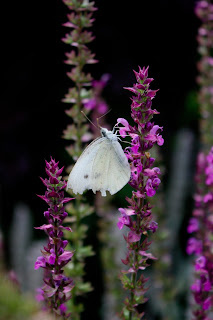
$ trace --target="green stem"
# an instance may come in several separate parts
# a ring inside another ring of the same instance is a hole
[[[137,278],[137,271],[136,273],[132,273],[131,277],[131,281],[133,288],[130,294],[130,300],[131,310],[134,301],[134,292],[136,284]],[[138,250],[140,246],[141,242],[141,239],[140,242],[135,244],[134,253],[134,261],[133,263],[135,266],[138,262]],[[142,210],[144,203],[144,199],[138,199],[138,207]],[[137,217],[137,229],[138,233],[140,229],[140,222],[141,218],[139,214]],[[129,314],[129,320],[132,320],[133,314],[133,312],[132,309]]]
[[[131,280],[134,287],[135,288],[136,279],[137,277],[136,278],[137,274],[135,273],[133,273],[131,277]],[[134,299],[134,294],[132,290],[130,296],[130,302],[132,306]],[[129,316],[129,320],[132,320],[133,314],[132,310],[131,312],[130,310]]]

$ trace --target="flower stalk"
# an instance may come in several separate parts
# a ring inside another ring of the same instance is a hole
[[[71,231],[71,228],[62,225],[64,220],[68,215],[63,205],[73,199],[64,197],[64,190],[66,187],[66,181],[62,180],[62,175],[63,168],[59,169],[57,162],[51,158],[50,162],[46,162],[46,172],[48,176],[48,179],[41,179],[47,190],[44,195],[39,197],[47,203],[49,207],[49,209],[43,213],[48,223],[34,229],[44,230],[49,239],[47,244],[42,251],[42,255],[37,258],[35,265],[35,269],[42,268],[45,270],[43,280],[45,284],[42,288],[38,289],[38,294],[37,296],[38,300],[44,301],[46,307],[55,314],[56,318],[66,320],[64,319],[69,319],[70,315],[67,311],[66,303],[71,297],[71,291],[74,286],[73,280],[64,274],[64,267],[70,262],[74,252],[66,250],[65,249],[68,244],[68,240],[63,240],[64,230]]]
[[[211,312],[213,305],[213,278],[212,274],[213,266],[213,252],[212,254],[213,240],[212,234],[213,228],[213,205],[212,207],[213,199],[213,147],[207,156],[203,153],[199,153],[197,164],[197,170],[195,178],[197,189],[194,197],[195,201],[195,208],[193,211],[193,216],[190,220],[187,230],[189,234],[192,234],[188,241],[187,248],[188,255],[195,254],[195,262],[194,266],[195,278],[193,283],[191,286],[191,290],[194,297],[193,319],[200,320],[207,320]]]
[[[96,63],[95,55],[89,50],[88,45],[93,41],[94,37],[87,29],[92,27],[94,21],[93,14],[96,10],[93,2],[82,0],[62,0],[69,10],[68,21],[63,25],[69,29],[62,41],[71,47],[71,51],[66,53],[66,58],[65,63],[72,68],[67,74],[72,83],[72,86],[62,101],[72,105],[65,113],[71,118],[72,123],[68,125],[64,131],[63,138],[71,142],[66,149],[71,159],[70,163],[74,163],[82,153],[85,143],[89,143],[93,136],[89,129],[89,125],[81,112],[83,110],[87,115],[89,111],[84,106],[93,96],[93,90],[91,89],[92,81],[93,80],[91,74],[85,72],[85,66]],[[65,219],[71,224],[73,232],[65,236],[70,242],[76,253],[72,261],[68,266],[66,270],[67,274],[75,280],[75,287],[72,293],[73,299],[69,301],[68,307],[72,314],[74,320],[80,319],[80,315],[84,308],[79,297],[92,290],[91,284],[84,281],[84,271],[85,259],[93,255],[92,246],[83,244],[87,235],[88,226],[81,222],[85,217],[91,215],[94,211],[93,207],[87,204],[85,196],[78,195],[74,204],[67,205],[66,209],[70,216]],[[72,165],[67,168],[68,173],[72,170]]]
[[[197,67],[199,74],[197,78],[197,82],[199,86],[198,99],[200,110],[201,117],[200,124],[200,131],[201,135],[202,149],[205,150],[206,154],[210,151],[211,146],[213,146],[213,138],[212,134],[213,128],[213,110],[212,106],[213,104],[213,39],[213,5],[210,0],[203,0],[197,2],[195,8],[195,13],[201,21],[201,25],[198,30],[197,40],[198,42],[198,52],[200,56],[199,62],[197,63]]]
[[[201,119],[200,123],[201,145],[200,151],[197,158],[197,169],[195,177],[196,188],[196,192],[194,196],[195,206],[187,229],[188,233],[193,235],[188,240],[186,252],[190,255],[195,254],[194,269],[194,281],[191,287],[191,291],[194,298],[194,302],[192,312],[192,320],[207,320],[211,318],[213,307],[213,279],[212,275],[213,261],[212,246],[213,248],[213,240],[212,236],[213,226],[212,220],[213,214],[213,209],[212,205],[213,201],[213,180],[212,176],[213,164],[213,149],[212,126],[213,114],[212,110],[213,102],[213,88],[212,84],[213,78],[213,6],[210,0],[205,0],[196,2],[195,13],[201,21],[201,25],[199,29],[197,38],[198,42],[198,51],[200,58],[198,65],[199,76],[197,78],[197,82],[200,86],[198,96],[198,100],[200,107]]]
[[[125,198],[130,205],[126,208],[120,208],[121,217],[118,220],[118,228],[121,229],[125,226],[129,229],[127,236],[124,236],[127,246],[127,254],[125,259],[122,259],[123,264],[127,266],[127,270],[122,270],[120,277],[124,289],[129,291],[129,296],[124,300],[125,305],[121,314],[121,318],[126,320],[135,319],[141,319],[144,315],[142,306],[147,300],[145,294],[147,290],[146,283],[148,279],[143,275],[142,271],[148,267],[150,261],[157,259],[148,251],[151,243],[149,237],[149,232],[155,232],[157,228],[157,224],[153,219],[151,209],[152,208],[149,198],[154,196],[161,181],[159,180],[160,169],[153,166],[155,159],[151,157],[150,151],[154,144],[163,145],[164,141],[160,133],[163,128],[151,122],[153,115],[160,113],[156,110],[151,108],[153,98],[155,97],[157,90],[151,90],[149,87],[153,79],[148,77],[148,68],[139,68],[139,72],[134,72],[137,80],[133,87],[125,88],[133,93],[131,108],[131,116],[134,122],[134,126],[131,126],[124,118],[120,118],[116,121],[124,126],[120,128],[120,136],[125,137],[127,133],[131,138],[131,148],[126,148],[131,167],[131,176],[129,184],[136,190],[132,192],[132,198]]]

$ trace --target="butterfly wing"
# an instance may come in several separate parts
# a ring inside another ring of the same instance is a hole
[[[97,138],[97,139],[90,143],[81,155],[74,166],[69,176],[67,184],[67,189],[71,188],[76,195],[77,193],[82,194],[85,190],[90,189],[91,189],[92,171],[94,161],[97,155],[100,151],[100,148],[102,144],[104,138]]]
[[[131,173],[130,166],[128,162],[127,158],[119,142],[117,141],[113,141],[111,142],[112,146],[112,154],[110,157],[110,161],[108,173],[107,177],[108,185],[108,189],[107,189],[112,195],[116,193],[121,189],[129,182]]]
[[[112,195],[116,193],[125,186],[128,182],[130,178],[130,167],[127,159],[125,155],[119,142],[117,141],[113,141],[106,138],[102,140],[100,152],[97,153],[93,163],[91,184],[90,187],[94,193],[99,190],[101,192],[102,196],[106,196],[106,191],[109,191]]]
[[[82,194],[85,190],[90,189],[95,193],[100,190],[102,196],[106,196],[106,190],[113,194],[117,192],[127,184],[130,178],[130,167],[126,157],[119,142],[117,141],[113,141],[105,137],[97,139],[90,144],[85,150],[79,158],[72,170],[69,176],[68,181],[67,188],[71,188],[75,194],[78,193]]]

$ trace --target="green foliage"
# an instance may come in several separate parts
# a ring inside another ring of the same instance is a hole
[[[125,290],[131,290],[135,287],[134,286],[132,283],[131,278],[129,278],[124,272],[121,277],[120,275],[120,279],[122,283]]]
[[[89,50],[87,46],[94,38],[91,32],[87,31],[86,28],[91,27],[93,23],[92,14],[96,9],[93,2],[78,0],[62,0],[71,11],[68,15],[68,22],[63,25],[71,29],[62,40],[67,44],[71,46],[71,51],[66,53],[66,64],[71,66],[71,71],[66,73],[72,83],[72,87],[68,91],[63,101],[71,104],[70,110],[66,110],[66,114],[71,118],[71,122],[64,131],[63,138],[72,142],[66,149],[71,159],[71,163],[75,162],[83,151],[83,146],[84,142],[90,141],[93,137],[89,130],[89,125],[85,123],[85,119],[81,112],[83,109],[86,114],[88,112],[84,108],[83,101],[91,99],[93,91],[87,88],[91,86],[92,76],[84,71],[85,65],[98,62],[94,58],[95,55]],[[84,245],[84,241],[87,237],[88,227],[85,221],[85,217],[90,216],[94,211],[93,207],[87,205],[84,196],[75,196],[76,200],[67,206],[66,211],[70,214],[66,221],[72,228],[72,233],[65,232],[65,236],[70,242],[71,249],[75,251],[73,259],[68,265],[65,272],[74,280],[75,286],[72,292],[72,298],[68,303],[68,308],[72,315],[72,319],[76,320],[80,319],[80,314],[84,309],[80,297],[85,294],[91,291],[92,287],[90,283],[84,281],[84,275],[85,259],[95,254],[90,245]],[[68,167],[67,172],[69,173],[72,167]],[[70,190],[69,193],[73,196]]]
[[[29,320],[31,316],[32,315],[37,311],[37,307],[36,303],[33,299],[32,297],[21,294],[20,293],[18,289],[3,275],[1,273],[0,278],[0,320]]]

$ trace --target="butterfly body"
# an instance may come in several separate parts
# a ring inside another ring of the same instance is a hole
[[[128,182],[130,178],[130,167],[126,156],[119,142],[116,134],[105,128],[101,128],[101,133],[102,137],[96,139],[91,143],[87,147],[77,161],[70,174],[68,179],[67,188],[71,188],[75,194],[82,194],[85,190],[90,189],[95,193],[100,190],[102,196],[106,196],[106,191],[109,191],[113,195],[125,186]]]

